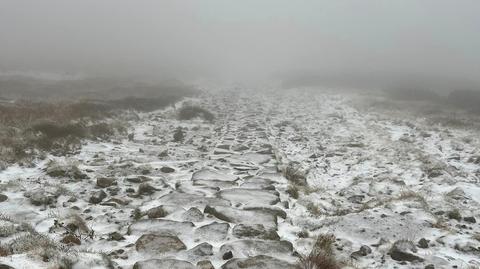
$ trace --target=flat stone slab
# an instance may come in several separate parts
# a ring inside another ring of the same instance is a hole
[[[258,189],[256,189],[232,188],[234,189],[227,189],[217,192],[217,196],[226,200],[230,201],[234,204],[240,203],[246,206],[274,205],[280,201],[280,199],[277,192],[273,191]]]
[[[271,190],[275,190],[274,183],[276,183],[269,179],[258,177],[254,176],[256,177],[245,178],[240,186],[240,187],[245,188],[256,189]]]
[[[285,255],[290,256],[293,251],[293,246],[290,242],[286,241],[265,240],[249,239],[244,239],[224,244],[220,248],[220,252],[223,253],[230,251],[232,251],[235,257],[246,257],[260,255],[285,256]]]
[[[205,168],[193,173],[192,178],[193,181],[200,180],[210,180],[227,181],[232,182],[237,180],[238,178],[237,176],[230,174],[224,174],[214,170]]]
[[[186,269],[197,269],[197,267],[190,263],[186,261],[184,261],[173,259],[151,259],[149,260],[136,262],[134,266],[133,265],[133,269]]]
[[[296,266],[285,261],[281,260],[268,256],[262,255],[248,258],[233,259],[222,265],[221,269],[281,269],[296,269]]]
[[[182,241],[178,237],[169,235],[153,234],[144,234],[137,240],[135,244],[137,252],[150,254],[157,255],[161,255],[165,253],[176,252],[187,249]]]
[[[190,222],[181,222],[169,220],[161,219],[146,219],[135,222],[128,227],[128,234],[147,234],[145,233],[154,234],[163,234],[168,233],[166,234],[174,235],[187,234],[193,231],[194,224]]]
[[[265,228],[270,229],[277,229],[277,216],[265,210],[242,210],[229,207],[209,207],[209,206],[205,208],[204,213],[208,213],[216,217],[221,220],[232,223],[241,224],[239,223],[248,224],[262,224]]]
[[[227,223],[212,222],[212,223],[203,226],[196,229],[194,233],[194,237],[202,240],[211,241],[221,241],[226,239],[230,225]]]
[[[223,199],[214,197],[206,197],[201,195],[195,194],[184,193],[176,192],[172,192],[174,193],[167,194],[161,197],[158,202],[163,205],[167,205],[187,207],[193,206],[204,207],[208,205],[213,206],[229,206],[232,204],[227,200]]]
[[[232,181],[228,181],[212,180],[195,180],[193,183],[194,186],[202,186],[206,187],[222,189],[226,188],[230,188],[238,186],[236,182]]]
[[[252,153],[246,153],[241,155],[236,158],[238,159],[247,162],[249,162],[259,164],[263,164],[269,162],[272,158],[272,156],[267,154],[262,154],[256,153],[250,152]]]

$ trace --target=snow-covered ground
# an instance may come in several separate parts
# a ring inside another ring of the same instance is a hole
[[[54,264],[71,262],[74,268],[292,268],[299,256],[309,254],[318,235],[335,235],[334,251],[336,259],[345,267],[362,268],[479,268],[480,261],[480,142],[477,130],[429,124],[425,118],[397,117],[372,109],[359,109],[357,95],[304,91],[261,92],[244,90],[213,92],[188,101],[198,104],[214,113],[217,117],[213,124],[199,120],[177,121],[173,108],[138,115],[140,119],[131,123],[134,140],[120,137],[108,142],[87,142],[77,155],[59,158],[51,156],[31,168],[12,166],[0,172],[0,249],[7,249],[8,255],[0,258],[0,263],[15,268],[55,268]],[[306,185],[288,180],[282,172],[289,163],[299,164],[306,172]],[[173,142],[173,134],[179,126],[185,131],[185,140]],[[44,253],[50,248],[62,254]],[[295,188],[299,195],[291,194]]]

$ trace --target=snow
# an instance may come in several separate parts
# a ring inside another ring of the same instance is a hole
[[[222,246],[235,243],[242,257],[260,254],[258,249],[250,253],[232,234],[233,226],[240,223],[260,224],[276,230],[281,239],[293,244],[294,250],[303,255],[310,253],[317,235],[331,233],[336,237],[335,253],[340,260],[351,261],[350,254],[366,244],[373,252],[352,262],[360,268],[421,268],[430,263],[439,266],[480,265],[478,257],[480,209],[479,164],[468,161],[471,156],[479,156],[478,130],[449,128],[441,125],[432,125],[423,117],[383,111],[373,108],[364,109],[356,104],[363,102],[363,95],[310,91],[215,91],[184,102],[196,103],[218,115],[213,124],[198,119],[182,122],[177,120],[173,108],[140,114],[138,119],[129,121],[135,140],[130,141],[125,137],[117,137],[109,141],[87,141],[77,155],[60,157],[48,156],[31,168],[13,165],[0,172],[0,192],[9,198],[0,204],[0,213],[17,221],[31,224],[37,231],[59,241],[64,234],[52,228],[54,220],[67,221],[72,214],[80,216],[95,233],[94,238],[82,238],[82,245],[72,247],[84,258],[75,268],[103,268],[100,253],[106,253],[119,267],[132,268],[135,263],[149,258],[135,250],[135,242],[143,234],[167,229],[177,235],[188,248],[169,257],[196,262],[187,251],[205,241],[213,246],[214,256],[205,257],[218,268],[224,264]],[[281,165],[273,154],[265,154],[267,144],[289,161],[297,161],[308,167],[307,187],[300,187],[298,200],[287,193],[290,182],[276,169]],[[421,238],[429,239],[429,249],[419,249],[417,254],[426,261],[416,264],[401,264],[388,256],[388,249],[396,240],[407,239],[416,243]],[[44,173],[51,159],[61,164],[74,163],[88,175],[89,179],[53,178]],[[19,253],[0,258],[0,262],[19,268],[51,268],[53,262],[44,262],[33,255]],[[35,189],[57,189],[62,186],[62,192],[52,205],[34,206],[24,194]],[[195,238],[195,229],[216,222],[230,224],[226,238],[219,241],[203,237]],[[184,212],[194,206],[203,212],[207,205],[231,219],[227,220],[207,214],[201,222],[184,222],[182,218]],[[90,204],[89,199],[92,192],[100,190],[95,184],[98,177],[114,177],[118,185],[104,189],[108,197],[99,204]],[[143,212],[160,205],[168,207],[169,214],[159,219],[150,219],[146,216],[133,217],[136,208]],[[140,196],[136,193],[140,184],[126,179],[141,178],[156,189],[153,193]],[[457,208],[463,217],[475,217],[477,224],[448,218],[446,213]],[[177,125],[186,128],[186,141],[179,143],[171,141]],[[268,253],[267,254],[292,263],[298,259],[293,253]],[[112,198],[122,200],[126,204],[116,206],[101,204]],[[111,232],[118,232],[126,238],[121,241],[108,240]],[[277,216],[268,210],[273,208],[285,211],[286,219]],[[428,176],[429,169],[440,167],[441,175]],[[164,173],[159,170],[164,166],[175,168],[174,173]],[[217,149],[216,145],[232,145],[231,150]],[[0,238],[0,245],[7,244],[11,238]],[[298,237],[301,231],[308,231],[308,238]],[[238,152],[233,150],[234,146],[246,146]],[[158,156],[167,148],[169,156]],[[477,250],[469,250],[468,245],[477,246]],[[248,207],[263,207],[252,212]],[[123,249],[121,254],[112,253]]]

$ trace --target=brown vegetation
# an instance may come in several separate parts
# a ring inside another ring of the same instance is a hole
[[[0,102],[0,168],[2,163],[31,163],[34,158],[41,156],[44,151],[57,155],[64,155],[74,152],[80,148],[82,139],[104,140],[117,134],[126,134],[126,124],[120,117],[128,110],[147,112],[164,107],[177,101],[188,93],[184,90],[177,92],[173,91],[166,91],[164,95],[157,92],[148,98],[133,96],[107,100],[93,100],[71,101],[66,99],[59,101],[46,101],[42,99],[33,100],[17,100]]]
[[[337,269],[341,268],[341,267],[335,258],[333,251],[333,246],[332,246],[335,241],[335,237],[332,235],[326,234],[322,234],[317,237],[317,240],[310,254],[299,259],[297,266],[300,269]]]

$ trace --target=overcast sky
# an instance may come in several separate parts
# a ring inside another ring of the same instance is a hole
[[[469,85],[480,85],[480,1],[476,0],[294,0],[134,0],[130,1],[114,0],[0,0],[0,71],[19,70],[79,73],[94,75],[115,75],[163,77],[173,77],[188,79],[203,77],[239,80],[277,78],[287,74],[334,74],[338,76],[369,77],[372,81],[396,79],[411,76],[436,80],[436,86],[443,81],[464,81]]]

